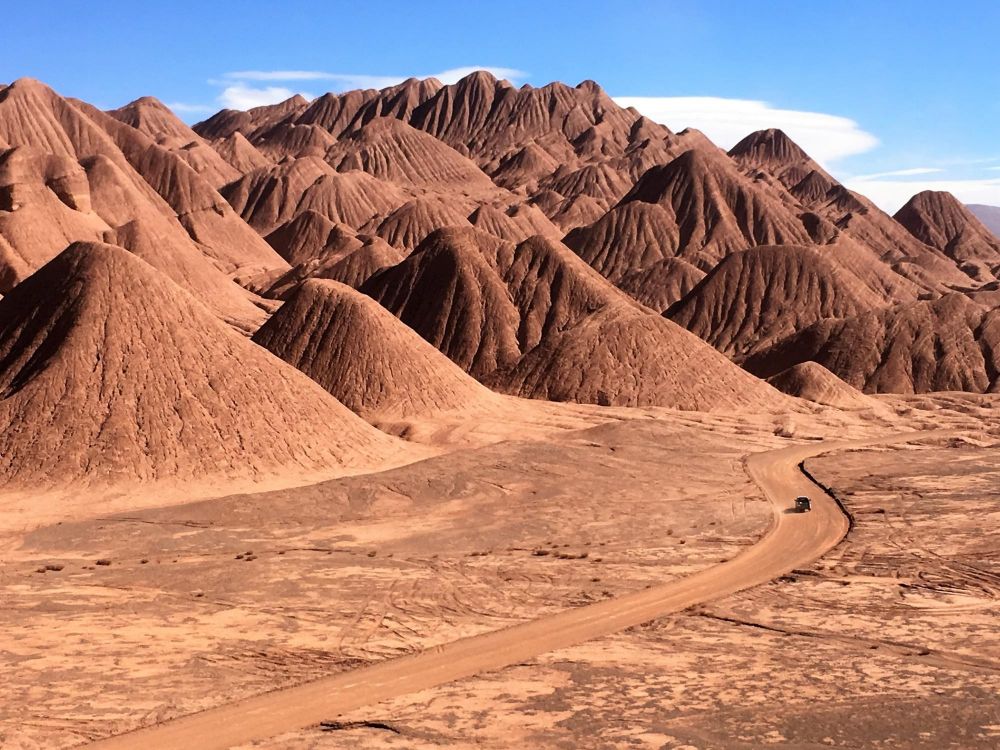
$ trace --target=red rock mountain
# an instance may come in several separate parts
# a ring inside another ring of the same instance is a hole
[[[775,392],[755,381],[695,337],[621,294],[562,244],[536,236],[516,246],[472,229],[452,229],[435,231],[405,261],[374,276],[362,288],[462,368],[497,389],[528,397],[623,405],[657,405],[688,409],[731,408],[752,403],[765,408],[781,403]]]
[[[188,234],[221,269],[229,273],[255,268],[278,268],[282,263],[264,242],[238,218],[214,188],[182,159],[160,146],[143,133],[86,104],[77,103],[75,112],[86,118],[110,137],[113,150],[107,151],[104,143],[90,143],[89,138],[80,138],[75,129],[82,124],[73,117],[66,117],[61,124],[78,159],[86,156],[94,149],[115,161],[122,160],[134,169],[140,179],[164,201]],[[49,105],[48,115],[59,112],[50,89],[35,92],[41,96],[27,98],[37,115],[39,102]]]
[[[213,147],[221,157],[241,175],[271,164],[270,160],[249,142],[242,133],[236,132],[230,136],[215,142]]]
[[[936,300],[917,302],[848,317],[822,320],[791,335],[746,360],[743,365],[758,376],[769,377],[791,366],[808,361],[818,362],[853,387],[869,393],[916,393],[947,390],[984,392],[997,390],[1000,367],[1000,311],[986,309],[960,294],[950,294]]]
[[[414,199],[403,204],[394,210],[378,223],[370,222],[374,232],[395,247],[406,250],[410,250],[417,246],[423,239],[438,228],[454,226],[472,226],[466,217],[466,211],[468,207],[446,199],[428,196]]]
[[[120,108],[107,113],[116,119],[138,130],[153,139],[156,143],[180,157],[214,187],[219,187],[241,176],[242,172],[232,165],[203,139],[175,116],[171,110],[153,97],[142,97]]]
[[[655,311],[663,313],[693,290],[705,276],[704,272],[680,258],[666,258],[643,268],[621,276],[616,283],[620,289],[637,301]]]
[[[327,94],[307,105],[296,100],[243,113],[224,111],[195,126],[195,131],[228,153],[235,147],[223,143],[240,133],[249,145],[276,161],[310,155],[324,156],[337,170],[360,168],[393,183],[452,185],[460,178],[464,195],[490,188],[489,174],[496,186],[531,195],[550,191],[558,200],[549,203],[552,217],[576,214],[572,204],[586,198],[605,210],[625,192],[643,170],[688,148],[698,139],[681,137],[629,110],[620,108],[592,81],[572,87],[557,82],[541,88],[525,86],[518,89],[481,71],[447,87],[434,80],[411,80],[381,91],[354,91],[339,95]]]
[[[342,225],[333,225],[324,245],[315,255],[303,254],[297,257],[291,270],[277,276],[266,276],[257,282],[258,290],[267,297],[285,299],[296,291],[299,285],[309,279],[332,279],[356,289],[376,273],[399,262],[406,256],[406,252],[390,245],[378,236],[356,235]]]
[[[563,241],[584,260],[609,280],[616,283],[624,276],[639,271],[664,260],[677,258],[681,250],[679,227],[668,210],[658,204],[636,200],[617,206],[590,225],[576,228],[566,235]],[[697,262],[698,258],[689,258],[688,262]],[[706,263],[708,269],[712,264]]]
[[[375,219],[385,216],[407,200],[406,194],[398,187],[359,171],[339,173],[317,156],[309,156],[253,171],[222,189],[222,194],[247,223],[259,232],[267,234],[306,211],[313,211],[333,222],[345,224],[356,229]]]
[[[690,292],[667,312],[668,317],[704,339],[721,351],[739,361],[756,351],[823,319],[847,317],[883,306],[881,300],[869,291],[861,281],[831,263],[820,248],[784,245],[758,247],[727,256]]]
[[[97,243],[75,243],[0,300],[0,479],[16,483],[62,483],[258,475],[284,467],[311,470],[379,466],[400,449],[396,441],[368,426],[310,380],[221,323],[187,293],[143,261],[121,248]]]
[[[345,225],[335,223],[313,210],[305,210],[293,219],[279,227],[265,237],[267,241],[285,260],[294,265],[305,261],[343,254],[348,250],[356,249],[358,244],[351,228]]]
[[[865,267],[870,287],[880,287],[899,299],[913,299],[920,290],[938,294],[948,291],[949,285],[968,283],[968,278],[951,261],[934,249],[918,241],[865,197],[852,192],[836,181],[779,130],[772,129],[751,134],[731,149],[728,155],[755,181],[770,185],[775,192],[787,191],[786,200],[795,200],[812,218],[814,236],[824,238],[824,242],[844,246],[850,267]],[[916,291],[908,293],[899,278],[915,286]]]
[[[448,193],[449,164],[474,163],[502,189],[513,192],[567,233],[564,241],[578,256],[632,298],[679,321],[734,359],[751,357],[816,324],[885,312],[960,289],[980,303],[991,299],[992,265],[980,233],[959,229],[938,211],[924,229],[909,231],[862,196],[849,192],[778,129],[754,132],[725,155],[694,130],[676,134],[614,104],[594,83],[515,88],[480,72],[450,86],[412,80],[391,89],[323,96],[307,107],[289,102],[272,112],[261,110],[238,124],[232,115],[214,118],[196,129],[213,139],[241,132],[255,144],[292,125],[319,127],[338,141],[325,158],[336,168],[365,168],[393,193],[396,205],[352,227],[376,233],[407,253],[438,227],[472,225],[502,239],[522,244],[533,232],[555,238],[556,234],[538,220],[518,227],[508,220],[517,210],[509,197],[504,205],[471,197],[470,190]],[[376,295],[398,314],[434,304],[416,299],[411,285],[440,274],[457,309],[417,315],[410,322],[463,367],[484,380],[512,372],[528,355],[520,322],[524,314],[494,263],[437,249],[382,273]],[[418,156],[436,149],[414,130],[431,136],[448,147],[433,166],[421,164]],[[305,204],[296,197],[281,219],[290,222]],[[481,179],[465,169],[473,193],[486,194]],[[288,274],[280,291],[285,294],[307,269]],[[407,153],[383,158],[384,142]],[[227,131],[217,129],[226,118],[236,125]],[[495,314],[505,325],[486,324]]]
[[[474,163],[432,136],[396,119],[379,118],[372,120],[360,129],[344,136],[326,153],[325,159],[339,171],[360,170],[386,181],[419,186],[459,190],[468,193],[479,191],[494,192],[497,186]]]
[[[0,201],[7,213],[0,217],[3,236],[19,262],[0,272],[0,277],[21,278],[62,250],[70,241],[99,239],[105,233],[136,220],[142,220],[162,235],[171,235],[175,245],[192,244],[214,269],[228,275],[250,269],[279,268],[286,264],[240,219],[212,186],[183,159],[158,144],[147,134],[85,104],[68,102],[37,81],[20,80],[0,91],[0,138],[16,150],[2,155],[5,187],[0,189]]]
[[[233,341],[225,321],[267,345],[324,384],[311,395],[342,413],[331,392],[365,415],[404,415],[465,406],[464,395],[486,393],[470,376],[496,390],[532,398],[692,409],[788,408],[791,400],[747,372],[769,377],[787,393],[849,408],[868,408],[824,369],[863,391],[996,390],[1000,247],[981,224],[949,195],[917,195],[894,219],[843,186],[778,129],[752,133],[726,155],[695,130],[673,132],[614,102],[593,82],[516,87],[480,72],[451,85],[412,79],[393,87],[286,101],[246,112],[223,111],[190,129],[157,100],[145,97],[108,113],[61,97],[40,83],[24,80],[0,89],[0,292],[28,306],[21,289],[43,265],[46,282],[76,300],[56,276],[93,279],[112,266],[138,304],[151,304],[136,289],[180,287],[183,312],[193,305]],[[258,444],[242,436],[255,407],[279,432],[293,428],[275,414],[278,400],[306,398],[285,390],[268,406],[233,400],[232,433],[249,456]],[[316,436],[278,450],[273,465],[358,459],[343,440],[324,454]],[[60,254],[80,242],[114,244],[113,262],[90,262],[81,273]],[[132,335],[139,360],[154,347],[130,316],[137,313],[108,290],[83,295],[124,305],[123,340]],[[84,345],[67,333],[64,351],[131,350],[94,332]],[[186,355],[166,368],[175,382],[200,377],[207,365]],[[36,290],[39,320],[70,315]],[[187,334],[164,334],[154,344],[168,354]],[[217,352],[201,337],[196,345],[223,363],[240,349]],[[312,435],[321,435],[306,407],[293,406]],[[117,451],[137,451],[138,432],[125,433]],[[58,389],[41,386],[38,408],[59,410],[44,400]],[[196,425],[229,418],[212,410]],[[75,456],[92,444],[75,435]],[[158,462],[149,476],[172,472]],[[196,401],[213,397],[191,387]],[[264,472],[267,460],[247,459]],[[261,381],[258,398],[272,398]],[[176,326],[153,320],[150,329]],[[290,368],[269,357],[281,374]]]
[[[269,128],[282,121],[292,119],[309,107],[309,102],[300,95],[296,95],[278,104],[261,106],[245,111],[225,109],[217,113],[207,120],[194,126],[193,130],[203,137],[213,141],[226,138],[238,132],[247,135]]]
[[[371,298],[335,281],[309,280],[303,284],[278,312],[256,333],[253,340],[305,373],[354,411],[368,418],[396,418],[439,411],[475,407],[491,401],[492,394]]]
[[[875,408],[875,402],[834,375],[828,370],[815,362],[807,361],[791,367],[769,378],[768,382],[782,392],[820,404],[837,408],[851,410]]]
[[[912,197],[893,217],[908,230],[915,238],[939,251],[956,262],[967,275],[976,280],[985,281],[995,280],[1000,274],[1000,240],[989,231],[975,216],[950,193],[944,192],[924,191]]]
[[[792,208],[782,203],[778,193],[772,193],[748,179],[721,153],[692,149],[665,165],[649,169],[622,200],[622,204],[638,201],[662,206],[678,228],[678,255],[698,260],[700,264],[712,265],[729,253],[754,245],[807,243],[811,240],[801,219],[795,215]]]

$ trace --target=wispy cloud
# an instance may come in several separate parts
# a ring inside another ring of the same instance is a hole
[[[903,177],[923,175],[935,173],[942,173],[945,169],[934,167],[916,167],[856,176],[851,179],[856,180],[872,180],[890,177]]]
[[[313,95],[290,85],[274,85],[266,86],[252,85],[261,83],[290,84],[309,81],[329,83],[332,90],[339,91],[354,89],[380,89],[399,84],[411,77],[426,78],[436,78],[445,84],[451,84],[478,70],[485,70],[495,77],[518,83],[529,76],[526,72],[514,68],[491,66],[466,66],[421,75],[380,75],[303,70],[275,70],[271,71],[251,70],[236,71],[225,73],[221,78],[209,82],[224,87],[217,100],[222,106],[233,109],[245,109],[280,102],[298,93],[310,100]]]
[[[214,106],[205,104],[195,104],[180,102],[171,102],[164,105],[176,113],[185,114],[201,114],[212,113],[217,109]]]
[[[242,83],[235,83],[224,88],[216,100],[227,109],[247,110],[256,107],[280,102],[299,94],[308,99],[314,98],[312,94],[306,92],[278,86],[256,87],[248,86]]]
[[[879,145],[879,139],[861,128],[857,122],[845,117],[825,113],[782,109],[774,107],[764,101],[713,97],[626,97],[614,97],[619,106],[633,107],[644,115],[675,130],[692,127],[702,131],[715,143],[728,149],[752,131],[769,128],[780,128],[816,160],[824,164],[849,156],[867,152]]]
[[[467,66],[448,69],[428,76],[436,78],[446,85],[452,84],[476,71],[482,70],[488,72],[496,78],[506,80],[513,84],[517,84],[526,80],[530,74],[522,70],[504,67],[482,66]]]
[[[273,81],[329,80],[340,78],[342,75],[318,71],[289,70],[261,71],[257,70],[226,72],[224,78],[232,80]]]
[[[224,79],[242,81],[275,81],[279,82],[302,81],[330,81],[345,89],[366,88],[383,88],[396,85],[411,77],[424,78],[436,78],[446,84],[454,83],[469,74],[479,70],[485,70],[497,78],[509,80],[513,83],[521,82],[529,76],[526,72],[514,68],[493,66],[465,66],[432,73],[413,75],[379,75],[308,70],[283,70],[265,71],[255,70],[235,71],[224,74]]]

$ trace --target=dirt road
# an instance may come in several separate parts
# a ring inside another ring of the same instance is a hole
[[[597,638],[770,580],[811,563],[835,546],[846,534],[850,524],[838,505],[797,469],[799,463],[808,457],[834,450],[873,444],[905,442],[928,433],[917,433],[855,443],[815,443],[752,455],[747,460],[747,471],[774,505],[774,522],[768,533],[755,545],[728,562],[672,582],[497,631],[448,643],[422,652],[233,703],[91,744],[87,747],[103,750],[220,750],[336,718],[342,712],[525,661],[544,653]],[[805,494],[814,499],[812,512],[804,514],[785,513],[795,496]]]

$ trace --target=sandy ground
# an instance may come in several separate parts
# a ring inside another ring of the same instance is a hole
[[[1000,449],[956,444],[834,454],[806,462],[815,477],[836,488],[856,522],[846,542],[821,562],[772,583],[621,634],[549,654],[530,663],[340,717],[324,727],[279,737],[252,747],[297,750],[335,748],[498,748],[513,747],[594,748],[994,748],[1000,745],[1000,562],[995,531],[1000,523]]]
[[[78,515],[27,532],[6,530],[12,549],[0,567],[0,655],[6,676],[0,688],[0,747],[60,748],[509,624],[670,580],[729,558],[758,539],[768,524],[768,507],[743,471],[742,456],[810,437],[865,437],[887,426],[826,411],[775,419],[649,412],[591,427],[569,422],[556,430],[527,429],[524,438],[475,447],[466,429],[436,425],[425,434],[462,434],[462,449],[388,472],[304,487],[82,518]],[[831,706],[830,724],[849,707],[829,691],[843,690],[856,666],[885,662],[878,674],[902,674],[900,647],[860,650],[834,638],[775,632],[770,618],[799,609],[826,626],[825,605],[811,610],[784,598],[827,587],[851,624],[868,612],[877,631],[882,608],[843,603],[844,592],[869,583],[829,581],[825,573],[777,582],[712,605],[703,613],[669,620],[555,653],[529,663],[359,712],[348,721],[387,721],[395,729],[316,730],[276,739],[267,747],[510,747],[512,738],[537,747],[741,747],[798,737],[793,728],[815,716],[815,699]],[[907,426],[977,426],[992,405],[958,398],[953,404],[894,401]],[[997,672],[977,667],[977,682],[961,669],[961,684],[995,706]],[[964,695],[928,704],[975,714],[976,701]],[[859,679],[852,701],[889,699]],[[948,670],[915,658],[915,666],[939,676]],[[941,459],[955,449],[939,446],[918,452]],[[964,614],[954,625],[956,637],[966,637]],[[987,633],[995,611],[981,612]],[[854,737],[877,731],[858,725]]]

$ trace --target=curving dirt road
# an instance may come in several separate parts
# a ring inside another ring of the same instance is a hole
[[[547,652],[606,635],[765,582],[811,563],[836,545],[848,533],[849,521],[840,508],[797,468],[803,459],[837,449],[903,442],[928,433],[912,433],[871,441],[814,443],[751,455],[746,461],[747,471],[774,505],[774,524],[759,542],[731,560],[679,580],[493,632],[463,639],[415,654],[246,699],[136,731],[91,743],[88,747],[101,750],[221,750],[332,719],[343,712],[525,661]],[[804,515],[784,513],[795,496],[806,494],[813,499],[813,511]]]

